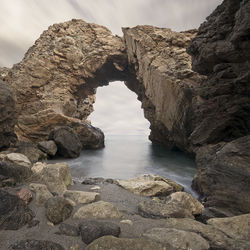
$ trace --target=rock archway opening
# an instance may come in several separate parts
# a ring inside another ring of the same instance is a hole
[[[112,136],[116,135],[123,136],[138,135],[148,137],[150,132],[149,128],[150,124],[144,117],[143,109],[142,109],[140,100],[138,102],[137,96],[134,92],[130,91],[122,81],[116,81],[114,82],[110,82],[108,86],[102,87],[97,88],[96,99],[94,106],[94,110],[89,117],[93,126],[100,128],[104,132],[105,136]]]

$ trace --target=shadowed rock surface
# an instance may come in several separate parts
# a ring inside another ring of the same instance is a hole
[[[16,113],[15,108],[15,101],[12,88],[8,84],[4,82],[0,79],[0,149],[2,148],[9,147],[12,142],[13,144],[16,140],[16,136],[14,132],[14,127],[17,121]]]
[[[26,224],[33,219],[34,215],[33,211],[27,206],[23,200],[22,200],[17,196],[10,194],[4,190],[0,190],[0,231],[1,229],[8,230],[17,230]]]
[[[225,0],[207,19],[199,28],[197,36],[192,42],[187,51],[192,55],[193,69],[199,73],[207,75],[207,80],[203,82],[197,90],[200,100],[200,104],[195,106],[195,120],[198,125],[191,134],[190,141],[195,145],[213,144],[201,148],[197,153],[197,157],[198,173],[195,179],[194,186],[206,198],[208,206],[213,206],[220,207],[231,210],[235,213],[250,212],[249,197],[250,197],[249,174],[250,167],[249,154],[249,140],[250,124],[250,89],[249,85],[250,77],[249,70],[250,66],[249,62],[250,52],[249,34],[250,14],[250,1]]]
[[[115,224],[110,222],[106,222],[94,220],[88,220],[81,222],[81,224],[79,226],[81,237],[84,243],[89,244],[96,239],[106,235],[111,235],[117,237],[119,237],[120,233],[120,228],[119,226]]]
[[[48,241],[36,240],[22,240],[12,245],[7,249],[10,250],[53,250],[65,250],[62,246],[56,243]]]

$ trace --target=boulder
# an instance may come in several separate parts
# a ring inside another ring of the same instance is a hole
[[[14,127],[17,122],[17,117],[15,107],[15,100],[11,86],[5,82],[3,82],[0,78],[0,132],[0,149],[9,147],[11,144],[15,143],[16,139],[16,136],[14,132]]]
[[[47,167],[47,164],[44,162],[36,162],[32,167],[31,169],[34,175],[36,175],[36,177],[40,177],[40,174],[41,176],[43,170]]]
[[[30,179],[32,175],[31,167],[31,163],[29,161],[27,162],[21,162],[21,166],[20,164],[12,161],[6,160],[2,160],[4,161],[0,161],[0,174],[5,176],[8,177],[13,178],[15,182],[24,182]],[[26,161],[27,159],[24,155],[25,159]],[[19,158],[18,158],[19,160],[21,159]]]
[[[235,217],[221,218],[216,218],[210,219],[206,222],[210,225],[226,234],[229,237],[236,240],[250,240],[250,214],[243,214],[245,215],[233,216]]]
[[[61,234],[69,236],[79,236],[80,233],[79,228],[68,224],[62,223],[59,226],[59,233],[57,234]]]
[[[117,238],[113,236],[104,236],[94,241],[86,247],[86,250],[108,250],[112,249],[119,250],[125,250],[123,249],[130,250],[150,250],[154,249],[161,250],[166,250],[166,247],[159,243],[155,242],[151,240],[139,238],[130,239],[128,238]]]
[[[117,183],[122,187],[134,193],[139,195],[150,196],[166,196],[173,192],[177,190],[182,190],[183,188],[182,186],[169,179],[154,175],[144,175],[132,179],[124,180],[118,180]]]
[[[194,218],[191,212],[183,207],[179,206],[179,204],[177,203],[172,203],[166,204],[159,202],[157,202],[152,200],[150,201],[146,201],[139,203],[138,207],[138,211],[141,216],[148,218],[172,218],[170,217],[177,218]]]
[[[173,228],[178,230],[182,230],[190,232],[194,232],[200,235],[209,242],[210,247],[213,249],[229,249],[227,250],[236,249],[248,249],[250,244],[250,242],[245,241],[241,240],[235,240],[229,237],[219,229],[210,225],[207,225],[191,219],[185,218],[170,218],[166,220],[166,225],[164,225],[168,228]]]
[[[76,202],[76,203],[85,204],[90,203],[95,201],[100,200],[100,195],[99,193],[91,192],[80,191],[72,190],[66,190],[63,194],[64,197],[72,200]]]
[[[66,190],[68,186],[72,185],[72,180],[69,167],[67,163],[45,164],[47,163],[36,163],[32,168],[33,173],[35,174],[37,178],[38,178],[45,183],[48,188],[50,192],[55,192],[59,194],[61,194]]]
[[[49,134],[49,139],[55,141],[55,142],[57,146],[57,154],[67,158],[75,158],[79,156],[82,149],[81,143],[78,137],[71,127],[63,126],[61,127],[57,127],[51,131],[50,136]]]
[[[32,195],[31,191],[27,188],[22,188],[18,191],[17,195],[19,198],[25,202],[25,204],[28,204],[32,199]]]
[[[30,161],[25,155],[18,153],[10,153],[6,155],[5,160],[17,165],[25,167],[31,168],[31,164],[32,165]]]
[[[45,204],[45,202],[50,198],[54,196],[49,192],[49,191],[46,185],[35,183],[31,183],[29,186],[30,190],[36,193],[36,203],[37,205],[41,205]]]
[[[197,250],[203,250],[210,249],[209,243],[202,237],[198,234],[197,233],[189,232],[181,230],[165,228],[152,228],[144,233],[143,236],[144,237],[157,242],[161,243],[169,248],[169,249],[174,250],[184,250],[188,249]]]
[[[40,240],[36,240],[32,239],[33,240],[22,240],[17,242],[13,244],[8,247],[8,250],[53,250],[65,250],[60,244],[49,241]]]
[[[226,142],[201,147],[197,152],[196,159],[198,170],[193,183],[194,188],[200,192],[205,198],[205,205],[208,206],[227,211],[235,215],[242,213],[250,213],[250,182],[248,181],[250,178],[250,136],[245,136],[227,143]]]
[[[33,211],[26,205],[24,201],[19,198],[18,196],[10,194],[4,190],[0,190],[0,231],[1,229],[10,230],[17,230],[26,224],[33,219],[34,215]]]
[[[94,220],[84,220],[79,226],[82,240],[85,244],[89,244],[96,239],[106,235],[111,235],[117,237],[120,235],[120,227],[117,225],[111,222],[107,222]]]
[[[199,215],[203,213],[204,211],[205,210],[203,205],[196,199],[190,194],[189,194],[185,192],[174,192],[176,193],[172,193],[169,197],[169,201],[168,199],[167,204],[175,203],[176,205],[181,207],[189,211],[190,211],[191,214],[195,215]]]
[[[23,154],[23,155],[27,156],[28,159],[33,163],[35,163],[39,161],[43,161],[47,159],[47,154],[40,150],[37,146],[37,145],[31,142],[23,141],[18,141],[18,142],[13,149],[14,152]]]
[[[50,156],[55,156],[55,155],[57,151],[57,147],[54,141],[50,140],[48,141],[42,141],[38,143],[38,146],[40,150],[41,150]]]
[[[87,219],[91,218],[98,219],[117,218],[121,218],[122,215],[114,205],[108,202],[100,201],[85,205],[79,208],[75,214],[74,214],[73,218],[78,219]]]
[[[104,135],[102,131],[98,128],[95,127],[91,125],[87,122],[81,122],[80,124],[76,124],[73,128],[79,139],[82,145],[82,148],[85,149],[96,149],[103,148],[104,146]]]
[[[57,224],[64,221],[65,220],[70,217],[71,213],[72,213],[73,207],[67,200],[62,197],[52,197],[46,201],[45,206],[46,211],[45,211],[47,219],[54,224]]]

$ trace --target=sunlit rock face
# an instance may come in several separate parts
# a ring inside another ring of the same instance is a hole
[[[191,58],[186,52],[187,47],[196,34],[195,30],[180,33],[169,30],[171,29],[159,28],[144,25],[146,26],[137,26],[133,28],[123,28],[124,38],[126,44],[130,68],[130,72],[134,72],[135,77],[127,80],[126,84],[129,88],[137,93],[144,109],[145,116],[151,123],[151,130],[150,139],[155,142],[158,142],[172,148],[176,147],[188,152],[192,152],[192,146],[189,141],[189,137],[193,130],[193,102],[196,102],[195,88],[199,85],[203,78],[191,70]]]
[[[124,43],[120,37],[113,36],[107,28],[99,25],[87,23],[81,20],[74,20],[67,22],[50,26],[27,52],[21,62],[13,67],[4,78],[14,89],[17,101],[16,106],[18,114],[18,123],[16,127],[16,133],[20,139],[27,139],[35,141],[40,141],[47,138],[49,133],[54,126],[68,125],[72,128],[81,126],[81,122],[86,119],[93,110],[93,104],[95,100],[95,90],[97,86],[104,85],[113,80],[123,80],[126,76],[127,60]]]
[[[186,151],[192,151],[188,139],[192,129],[192,109],[193,95],[192,90],[201,80],[200,76],[192,71],[190,57],[186,52],[186,48],[195,34],[195,30],[181,33],[174,32],[169,29],[162,29],[150,26],[139,26],[129,29],[123,29],[124,38],[113,36],[109,30],[103,26],[87,23],[81,20],[73,20],[68,22],[50,26],[27,52],[23,60],[18,64],[14,65],[4,78],[14,88],[17,101],[18,123],[16,127],[16,132],[19,138],[35,141],[46,140],[50,131],[56,126],[63,126],[68,125],[78,131],[80,126],[87,126],[84,122],[93,110],[96,88],[116,80],[125,81],[127,86],[137,94],[144,110],[145,116],[151,123],[151,134],[149,138],[153,141],[163,143],[171,148],[176,147]]]

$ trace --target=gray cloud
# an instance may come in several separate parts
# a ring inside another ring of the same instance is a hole
[[[160,27],[167,27],[177,31],[180,31],[198,27],[213,10],[223,0],[125,0],[37,0],[1,0],[0,17],[0,66],[4,66],[11,67],[13,63],[19,62],[27,50],[45,29],[51,24],[65,21],[75,18],[81,18],[88,22],[94,22],[106,26],[115,34],[122,35],[121,31],[121,27],[131,27],[141,24],[148,24]],[[131,93],[123,86],[117,83],[113,83],[105,91],[104,88],[97,91],[97,103],[94,105],[96,110],[91,117],[93,124],[102,128],[109,133],[148,133],[148,122],[144,119],[140,108],[140,104],[136,99],[135,94]]]

